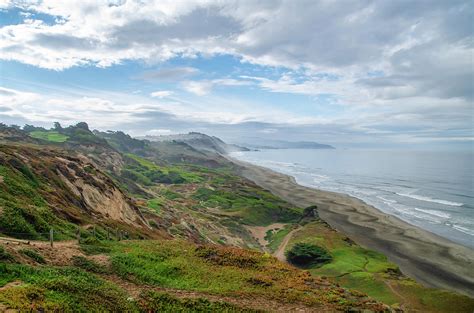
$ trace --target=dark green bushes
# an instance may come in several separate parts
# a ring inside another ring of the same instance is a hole
[[[6,251],[3,246],[0,246],[0,262],[13,262],[15,260],[13,256]]]
[[[217,207],[223,210],[235,212],[240,212],[234,216],[240,216],[244,224],[257,225],[266,225],[276,222],[297,222],[301,216],[301,211],[293,207],[287,203],[276,197],[269,192],[255,187],[247,185],[243,184],[217,186],[213,189],[207,188],[199,188],[193,196],[193,198],[201,201],[201,205],[207,207]]]
[[[28,257],[36,262],[41,264],[45,264],[46,262],[42,255],[41,255],[36,251],[32,249],[23,249],[18,251],[20,252],[20,253]]]
[[[99,274],[103,274],[108,273],[108,272],[107,268],[102,265],[97,263],[82,256],[77,255],[72,257],[72,262],[74,266],[81,268],[87,271]]]
[[[321,265],[330,262],[332,258],[328,251],[321,247],[312,244],[304,243],[296,243],[290,250],[286,252],[287,261],[297,266],[305,267],[313,265]]]

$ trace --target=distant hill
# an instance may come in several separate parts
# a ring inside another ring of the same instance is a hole
[[[332,146],[327,144],[321,144],[316,142],[306,141],[299,141],[295,142],[280,140],[266,140],[261,139],[257,140],[251,140],[254,142],[244,144],[248,147],[258,149],[336,149]]]
[[[191,132],[187,134],[166,135],[158,136],[146,136],[141,138],[154,142],[179,142],[184,143],[200,151],[205,151],[214,153],[225,154],[232,152],[241,151],[248,151],[250,149],[236,145],[226,143],[217,137],[211,136],[197,132]]]

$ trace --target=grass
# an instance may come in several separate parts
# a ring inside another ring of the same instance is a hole
[[[61,143],[62,143],[68,140],[69,136],[59,133],[56,131],[34,131],[28,134],[33,138],[39,139],[52,142]]]
[[[157,213],[159,213],[161,209],[163,204],[163,200],[159,198],[153,198],[155,199],[148,200],[147,204],[148,208],[152,209]]]
[[[180,184],[185,183],[194,183],[202,181],[202,177],[195,172],[189,171],[179,166],[160,166],[152,161],[136,155],[135,154],[127,153],[126,155],[129,159],[126,165],[122,176],[136,181],[148,187],[154,183]]]
[[[88,312],[133,311],[137,311],[135,303],[127,301],[126,295],[115,285],[77,268],[35,267],[16,264],[0,264],[0,287],[10,282],[17,281],[21,282],[21,286],[0,290],[0,302],[13,309],[24,311],[29,311],[33,308],[42,309],[47,311]]]
[[[62,220],[55,215],[48,206],[41,192],[45,187],[41,182],[30,170],[26,165],[16,159],[12,159],[9,166],[4,165],[0,165],[0,174],[3,178],[3,182],[0,186],[0,207],[2,207],[2,213],[0,216],[0,233],[10,235],[18,238],[33,239],[46,239],[49,235],[50,228],[54,227],[60,234],[57,239],[72,236],[75,226],[72,224]]]
[[[7,252],[3,246],[0,246],[0,262],[11,262],[15,261],[15,259],[11,254]]]
[[[148,312],[167,312],[171,313],[178,312],[186,313],[223,312],[231,313],[248,312],[259,312],[255,310],[243,309],[231,304],[224,302],[210,302],[209,300],[201,298],[191,299],[179,299],[168,294],[154,291],[148,291],[141,296],[147,302],[142,307]]]
[[[85,257],[78,255],[72,257],[72,261],[73,265],[77,267],[85,270],[91,272],[99,274],[104,274],[109,272],[107,268],[93,261],[88,259]]]
[[[36,251],[37,250],[29,249],[22,249],[18,252],[26,256],[32,260],[36,262],[41,264],[45,264],[46,262],[46,261],[43,256]]]
[[[273,299],[285,299],[289,301],[301,301],[312,304],[329,303],[343,303],[349,307],[354,305],[354,299],[348,299],[341,292],[335,289],[333,293],[317,288],[310,288],[312,279],[304,272],[279,262],[268,255],[252,251],[229,247],[203,246],[196,248],[191,243],[175,240],[170,241],[150,241],[109,243],[112,250],[110,257],[113,271],[124,279],[128,279],[140,284],[153,285],[168,288],[190,290],[222,295],[249,294],[261,296]]]
[[[464,296],[452,293],[424,287],[410,279],[402,276],[396,265],[388,261],[383,254],[363,248],[348,241],[344,235],[331,229],[322,222],[316,221],[307,224],[294,234],[289,244],[289,248],[301,242],[314,244],[325,248],[330,251],[333,258],[331,262],[320,267],[313,267],[308,270],[313,274],[320,276],[330,277],[341,286],[366,293],[372,297],[387,304],[396,306],[402,302],[411,309],[426,312],[470,312],[474,306],[474,301]],[[389,285],[397,291],[392,290]]]
[[[211,189],[202,187],[197,190],[193,197],[201,201],[201,205],[205,207],[216,207],[228,212],[232,212],[234,216],[239,216],[244,224],[265,226],[275,222],[288,222],[297,221],[301,215],[301,210],[295,208],[268,192],[262,189],[240,183],[241,184],[219,186]]]

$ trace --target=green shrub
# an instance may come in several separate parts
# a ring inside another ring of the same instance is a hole
[[[42,255],[41,255],[36,251],[32,249],[23,249],[19,250],[20,253],[28,257],[36,262],[41,264],[45,264],[46,262]]]
[[[101,274],[107,273],[108,271],[105,267],[97,263],[82,256],[73,256],[72,258],[72,262],[74,266],[78,267],[90,272]]]
[[[13,262],[15,260],[13,256],[6,251],[3,246],[0,246],[0,262]]]
[[[303,267],[314,265],[321,265],[330,262],[332,258],[328,251],[321,247],[312,244],[304,243],[296,243],[290,250],[286,252],[287,261],[295,265]]]
[[[112,250],[107,245],[100,241],[96,238],[92,237],[88,237],[81,241],[80,245],[81,249],[85,254],[90,255],[109,253]]]

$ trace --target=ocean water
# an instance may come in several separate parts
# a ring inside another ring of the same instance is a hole
[[[230,155],[237,159],[265,167],[294,177],[298,183],[310,187],[348,194],[358,198],[386,213],[391,214],[407,222],[474,249],[474,152],[373,150],[355,150],[351,149],[319,150],[290,149],[288,150],[267,150],[244,152],[236,152]]]

